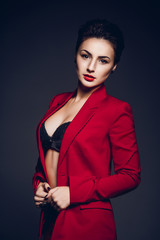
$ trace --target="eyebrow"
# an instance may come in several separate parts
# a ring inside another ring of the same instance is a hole
[[[81,49],[81,51],[85,51],[87,53],[92,56],[92,54],[88,51],[84,49]],[[106,58],[111,59],[107,56],[97,56],[100,58]]]

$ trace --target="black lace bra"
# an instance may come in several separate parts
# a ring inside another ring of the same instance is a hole
[[[40,130],[40,136],[42,144],[42,147],[45,155],[48,149],[56,150],[58,153],[60,150],[60,149],[63,137],[66,130],[70,123],[71,122],[66,122],[60,125],[55,131],[52,136],[49,136],[47,132],[46,131],[45,127],[44,122],[43,123]]]

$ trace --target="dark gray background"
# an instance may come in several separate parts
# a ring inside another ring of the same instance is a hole
[[[140,186],[134,191],[116,198],[112,200],[115,216],[118,238],[120,240],[139,240],[160,239],[159,226],[159,218],[160,213],[159,202],[159,175],[160,161],[158,145],[159,139],[159,106],[158,102],[159,90],[159,21],[158,17],[160,9],[157,1],[103,1],[76,1],[72,2],[66,1],[9,1],[5,0],[1,7],[2,40],[0,45],[1,49],[1,86],[0,90],[1,98],[0,104],[1,110],[0,138],[1,154],[0,181],[1,185],[0,226],[0,239],[4,240],[15,239],[32,240],[36,239],[39,220],[39,211],[34,207],[31,181],[38,155],[35,136],[36,126],[48,108],[51,98],[57,93],[75,90],[77,82],[74,63],[74,48],[79,26],[87,20],[98,17],[105,18],[118,24],[124,32],[126,47],[117,71],[107,80],[106,84],[108,93],[122,100],[129,102],[133,110],[136,128],[136,134],[140,152],[142,172],[142,181]]]

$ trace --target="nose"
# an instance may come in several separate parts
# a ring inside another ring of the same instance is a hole
[[[91,60],[88,65],[87,67],[87,71],[90,73],[95,72],[95,61]]]

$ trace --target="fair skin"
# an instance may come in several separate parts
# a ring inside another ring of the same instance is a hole
[[[72,121],[84,104],[88,98],[92,93],[94,91],[102,85],[109,76],[111,72],[116,69],[116,65],[114,65],[114,50],[110,42],[104,39],[90,38],[84,41],[83,41],[78,50],[76,57],[76,68],[78,79],[78,83],[77,92],[76,96],[72,98],[62,107],[59,110],[46,120],[45,126],[47,133],[51,136],[55,131],[58,126],[65,122]],[[59,211],[66,208],[70,205],[70,191],[69,186],[63,186],[57,187],[56,176],[57,178],[57,168],[59,153],[53,150],[49,149],[45,157],[46,170],[48,175],[49,183],[40,183],[37,188],[34,198],[36,206],[39,207],[43,204],[47,202],[52,206]],[[85,74],[93,77],[91,82],[91,79],[85,78]]]

